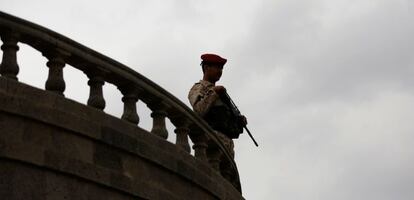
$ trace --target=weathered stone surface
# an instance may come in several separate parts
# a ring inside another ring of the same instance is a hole
[[[96,146],[95,144],[94,163],[97,165],[108,168],[116,170],[122,171],[122,162],[120,153],[111,149],[111,147],[104,145],[97,144]]]
[[[46,194],[44,189],[46,184],[46,178],[43,171],[32,167],[22,167],[22,165],[18,163],[13,163],[7,160],[1,160],[0,171],[1,180],[0,183],[0,197],[7,199],[20,200],[27,199],[40,200],[45,199]]]
[[[125,121],[110,116],[97,109],[92,109],[76,102],[62,98],[53,93],[44,91],[10,80],[5,81],[0,76],[0,178],[0,196],[10,199],[86,199],[195,199],[242,199],[240,193],[222,177],[205,163],[201,162],[178,148],[173,144]],[[66,107],[66,102],[71,110],[61,109]],[[31,99],[28,94],[34,95]]]
[[[126,149],[130,151],[134,152],[137,147],[138,143],[136,138],[131,137],[127,135],[123,134],[115,129],[108,127],[103,127],[102,130],[102,140],[109,144],[110,144],[117,147]]]
[[[0,169],[4,168],[3,172],[5,178],[0,184],[1,198],[10,199],[179,199],[242,199],[238,172],[235,162],[223,145],[216,137],[211,127],[183,103],[167,91],[135,71],[66,37],[45,28],[7,14],[0,11],[0,34],[2,41],[3,58],[0,71],[0,162]],[[18,82],[17,50],[20,43],[30,46],[48,58],[49,75],[46,82],[46,91]],[[87,74],[90,80],[91,91],[87,106],[64,97],[65,84],[63,66],[72,67]],[[208,165],[206,157],[206,140],[212,140],[223,154],[229,165],[229,173],[235,177],[236,184],[232,185]],[[102,87],[106,82],[117,87],[123,95],[124,111],[120,119],[104,113],[105,102]],[[144,103],[153,111],[154,123],[152,134],[137,126],[139,118],[136,108],[137,101]],[[168,136],[165,125],[166,117],[176,126],[177,142],[173,144],[165,140]],[[187,135],[192,139],[196,159],[191,155]]]
[[[61,173],[58,173],[11,160],[1,160],[0,171],[0,195],[2,199],[21,200],[31,199],[48,200],[53,200],[74,199],[79,200],[102,199],[123,199],[127,200],[132,199],[140,199],[142,198],[132,196],[120,191],[109,190],[108,187],[99,185],[92,182],[88,182],[79,178]]]

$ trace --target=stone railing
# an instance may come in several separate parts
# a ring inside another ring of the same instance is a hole
[[[209,125],[183,103],[171,94],[150,80],[133,70],[64,36],[40,26],[5,13],[0,12],[0,35],[3,42],[2,46],[3,56],[0,71],[1,76],[5,78],[18,81],[19,67],[17,63],[17,52],[19,48],[18,43],[25,43],[43,54],[49,60],[46,64],[49,69],[49,73],[45,85],[45,90],[64,96],[65,86],[63,71],[66,64],[84,72],[89,79],[90,93],[87,105],[103,111],[105,107],[102,88],[105,83],[114,84],[123,95],[122,100],[124,107],[121,119],[137,126],[141,118],[137,113],[136,103],[140,100],[145,103],[152,112],[153,124],[151,133],[163,139],[169,138],[165,123],[167,117],[175,127],[176,141],[176,147],[190,154],[188,135],[193,143],[195,158],[210,165],[214,169],[218,171],[241,192],[238,170],[234,161],[224,146],[218,139]],[[224,157],[229,163],[227,169],[220,168],[219,157]]]

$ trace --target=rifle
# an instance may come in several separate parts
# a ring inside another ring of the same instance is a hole
[[[224,91],[224,101],[231,109],[234,115],[238,117],[242,116],[241,112],[239,110],[235,104],[226,91]],[[243,125],[243,127],[247,132],[249,136],[257,147],[258,147],[258,145],[254,138],[250,132],[246,125]]]

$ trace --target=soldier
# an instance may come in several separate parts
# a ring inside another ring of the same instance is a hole
[[[230,108],[219,98],[226,92],[226,88],[220,85],[215,85],[221,78],[223,67],[227,61],[226,59],[214,54],[204,54],[200,56],[202,60],[201,64],[203,73],[203,79],[201,80],[192,87],[189,93],[188,98],[195,112],[199,114],[216,132],[216,134],[219,139],[225,146],[228,150],[234,159],[234,144],[231,138],[238,138],[238,136],[242,131],[242,127],[240,131],[240,122],[239,125],[231,114]],[[246,118],[242,115],[242,126],[247,124]]]

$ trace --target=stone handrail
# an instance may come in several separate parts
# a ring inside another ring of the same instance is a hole
[[[6,78],[18,81],[19,68],[17,61],[18,42],[26,44],[41,52],[48,60],[47,65],[49,72],[45,87],[46,91],[50,91],[64,97],[65,83],[63,75],[63,68],[67,64],[85,73],[89,79],[90,93],[87,105],[103,111],[105,107],[102,88],[105,82],[115,85],[123,95],[124,110],[121,119],[136,125],[140,122],[136,107],[136,103],[140,100],[145,103],[152,112],[153,124],[151,133],[165,139],[169,136],[165,124],[165,118],[169,119],[175,127],[176,139],[176,147],[190,153],[188,135],[192,141],[195,157],[201,161],[207,163],[213,168],[217,170],[241,192],[238,172],[235,162],[209,125],[182,102],[165,90],[139,73],[112,59],[82,45],[66,37],[48,29],[0,11],[0,34],[2,42],[3,58],[0,67],[0,75]],[[224,156],[230,167],[226,169],[220,169],[218,156]],[[209,151],[214,151],[211,155],[207,151],[207,146]]]

